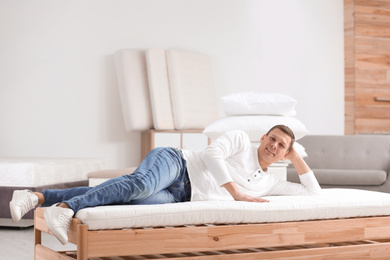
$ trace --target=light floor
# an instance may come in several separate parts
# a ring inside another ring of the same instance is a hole
[[[21,228],[0,227],[0,260],[34,260],[34,231],[33,227],[26,228],[20,229]],[[42,243],[55,250],[75,250],[76,246],[70,243],[64,246],[55,238],[44,233],[42,235]]]

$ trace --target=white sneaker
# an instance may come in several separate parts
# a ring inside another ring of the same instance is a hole
[[[59,203],[47,208],[44,212],[44,216],[46,223],[46,224],[50,230],[63,245],[65,245],[68,241],[68,233],[72,218],[75,212],[71,209],[66,208],[58,207]]]
[[[28,190],[14,190],[12,199],[9,204],[11,216],[14,223],[18,222],[25,214],[36,207],[38,203],[38,198],[35,194]]]

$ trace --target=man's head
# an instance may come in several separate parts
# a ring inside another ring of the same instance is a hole
[[[287,150],[287,152],[290,151],[294,144],[295,140],[295,136],[293,132],[288,126],[282,125],[274,125],[266,134],[267,137],[273,130],[278,129],[282,131],[284,133],[289,136],[291,140]]]
[[[282,125],[276,125],[269,130],[261,139],[261,143],[258,150],[259,161],[262,167],[267,167],[271,164],[280,160],[286,157],[288,153],[291,149],[295,141],[295,137],[293,132],[289,127]]]

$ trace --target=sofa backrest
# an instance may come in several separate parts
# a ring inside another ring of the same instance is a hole
[[[304,146],[308,157],[304,159],[312,169],[362,169],[383,170],[389,173],[390,167],[390,135],[347,135],[343,136],[339,135],[330,135],[326,136],[322,135],[310,135],[298,140],[298,143]]]

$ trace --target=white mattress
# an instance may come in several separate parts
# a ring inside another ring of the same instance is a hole
[[[153,49],[148,49],[146,52],[146,58],[148,74],[149,84],[149,88],[154,128],[158,130],[175,129],[174,122],[171,101],[171,96],[169,87],[168,70],[167,68],[166,53],[164,49],[155,48]]]
[[[169,85],[170,89],[173,115],[176,130],[191,129],[202,129],[210,122],[218,118],[217,101],[214,86],[211,59],[208,55],[200,54],[189,52],[173,50],[166,50],[166,56],[169,79]]]
[[[76,215],[83,223],[88,225],[90,230],[105,229],[115,229],[145,227],[174,226],[204,224],[256,223],[296,221],[371,216],[390,215],[390,194],[362,190],[342,189],[325,189],[321,195],[315,196],[281,196],[263,197],[272,201],[268,203],[257,203],[230,201],[203,201],[154,205],[114,206],[104,206],[82,209]]]
[[[104,159],[82,158],[0,158],[0,186],[23,187],[36,187],[54,184],[79,181],[88,180],[87,175],[89,172],[106,169],[108,168],[108,160]]]
[[[115,59],[117,75],[123,115],[126,131],[141,131],[153,128],[152,112],[151,108],[149,91],[148,86],[148,80],[145,53],[144,51],[129,49],[123,49],[125,50],[120,50],[115,53]]]

